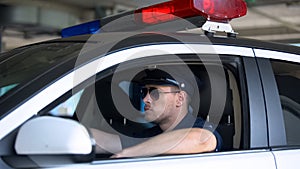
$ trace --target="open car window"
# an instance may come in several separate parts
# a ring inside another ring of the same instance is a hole
[[[132,61],[117,67],[113,67],[97,75],[95,79],[85,85],[77,92],[70,91],[71,95],[65,96],[54,104],[47,108],[47,112],[56,116],[68,116],[78,121],[87,127],[97,129],[114,134],[124,135],[130,137],[136,137],[138,133],[142,132],[151,127],[155,126],[153,122],[148,122],[144,119],[143,104],[140,94],[140,85],[135,82],[134,78],[138,73],[146,68],[158,68],[162,66],[167,66],[176,69],[176,66],[184,64],[182,62],[172,61],[161,61],[155,57],[149,61],[141,60]],[[223,144],[222,151],[238,150],[244,149],[242,141],[244,139],[243,128],[242,100],[240,96],[243,89],[239,81],[241,77],[240,61],[238,57],[227,57],[222,62],[212,59],[204,62],[191,57],[184,63],[190,71],[186,76],[195,76],[197,79],[197,91],[196,98],[192,98],[192,103],[189,109],[190,113],[196,117],[200,117],[216,126],[215,130],[219,132],[223,140]]]

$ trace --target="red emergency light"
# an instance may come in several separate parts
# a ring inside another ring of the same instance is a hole
[[[135,11],[135,18],[139,21],[146,24],[155,24],[169,21],[173,20],[177,18],[185,18],[202,15],[206,18],[211,21],[226,22],[230,21],[232,19],[240,17],[246,15],[247,11],[247,6],[245,1],[241,0],[173,0],[170,1],[139,9]]]

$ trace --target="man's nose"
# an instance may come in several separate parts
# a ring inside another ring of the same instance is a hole
[[[143,99],[144,104],[145,103],[149,103],[151,100],[151,98],[149,93],[149,91]]]

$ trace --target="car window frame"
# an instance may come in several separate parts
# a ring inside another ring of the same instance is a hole
[[[283,115],[279,94],[275,78],[272,67],[270,61],[270,59],[264,58],[257,58],[257,62],[259,67],[260,75],[262,82],[263,89],[266,107],[267,119],[268,130],[269,146],[272,147],[279,147],[287,144],[286,139],[286,135]]]
[[[263,94],[259,72],[256,61],[254,57],[248,57],[237,55],[229,55],[232,57],[240,57],[241,62],[237,69],[244,69],[242,70],[238,70],[239,76],[244,76],[245,79],[240,82],[241,88],[240,94],[242,113],[243,111],[242,120],[243,120],[242,127],[244,131],[241,137],[243,140],[242,144],[245,149],[235,150],[231,150],[219,153],[235,154],[234,151],[245,152],[250,152],[259,149],[264,152],[268,148],[267,127],[266,118],[265,105],[263,99]],[[110,69],[115,69],[116,65],[109,68],[105,72],[101,72],[100,71],[101,75],[96,74],[96,80],[103,78],[102,76],[106,77],[109,73],[114,72]],[[179,155],[183,158],[187,158],[196,155],[194,154]],[[105,157],[103,160],[103,156],[99,155],[101,159],[95,159],[95,162],[105,161]],[[88,83],[85,84],[93,85],[93,79],[89,79]],[[212,152],[208,154],[210,156],[219,155]],[[255,94],[249,96],[249,91]],[[207,154],[197,154],[205,157]],[[252,119],[261,119],[259,122]],[[150,159],[156,158],[158,157],[150,157]],[[166,155],[162,155],[161,157],[166,157]],[[253,130],[257,128],[257,132]],[[80,89],[75,90],[82,90],[82,88],[78,88]],[[177,155],[169,155],[172,156],[179,156]],[[130,159],[134,161],[137,159]],[[253,81],[255,83],[249,83]],[[258,131],[257,126],[260,129]],[[261,100],[256,98],[261,98]],[[256,79],[257,81],[253,80]],[[244,90],[244,92],[241,91]],[[249,132],[253,131],[255,132]],[[136,160],[139,161],[139,159]]]
[[[243,96],[248,98],[249,104],[249,127],[250,137],[249,144],[251,149],[261,149],[268,148],[268,142],[267,119],[265,109],[265,105],[264,101],[262,85],[261,84],[261,80],[259,75],[259,71],[255,57],[243,57],[244,66],[246,79],[247,91],[248,96]]]
[[[240,112],[247,112],[241,115],[241,125],[242,125],[240,130],[242,131],[240,137],[242,143],[240,146],[241,148],[235,150],[244,150],[249,149],[249,134],[248,115],[247,115],[249,111],[247,110],[248,104],[248,99],[242,98],[242,95],[246,95],[246,91],[244,80],[238,81],[244,78],[244,71],[242,65],[242,56],[236,55],[221,55],[222,59],[222,64],[226,63],[228,65],[232,63],[236,64],[236,69],[231,68],[227,67],[226,69],[232,72],[239,77],[234,77],[236,81],[238,89],[240,100],[241,108]],[[115,65],[107,69],[96,74],[96,76],[88,79],[78,86],[71,90],[66,93],[40,111],[38,115],[49,115],[49,111],[60,104],[67,100],[79,91],[85,90],[86,88],[93,87],[94,83],[99,80],[103,79],[112,74],[118,67],[118,65]],[[128,66],[124,66],[126,67],[132,67],[143,64],[144,59],[137,59],[129,61]],[[182,60],[191,62],[192,66],[194,61],[199,62],[204,60],[196,60],[192,57],[188,55],[184,54],[179,54],[187,58],[185,58]],[[160,61],[155,59],[156,64],[164,64],[169,61]],[[205,53],[204,56],[213,62],[214,59],[211,60]],[[66,118],[75,118],[70,116],[66,116]],[[118,70],[119,71],[123,71],[124,67]],[[156,57],[164,57],[163,55],[161,56],[153,56]],[[174,63],[177,61],[170,61],[171,63],[174,62]],[[239,61],[235,61],[238,59],[239,57]],[[154,59],[149,59],[152,60]],[[233,150],[228,150],[231,151]]]

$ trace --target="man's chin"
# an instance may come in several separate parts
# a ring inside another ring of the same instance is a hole
[[[145,118],[144,119],[148,122],[153,122],[153,118],[152,118],[145,116]]]
[[[152,116],[147,115],[147,113],[145,113],[144,119],[148,122],[155,122],[156,118]]]

